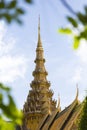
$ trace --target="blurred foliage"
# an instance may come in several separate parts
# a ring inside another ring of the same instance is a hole
[[[73,47],[74,49],[78,49],[78,48],[80,45],[81,40],[84,39],[87,41],[87,6],[85,6],[84,9],[84,13],[79,12],[78,11],[73,19],[73,17],[69,17],[68,15],[67,19],[71,26],[66,28],[61,28],[58,30],[59,32],[64,34],[71,35],[71,36],[73,39]]]
[[[22,121],[22,119],[23,115],[21,111],[18,110],[16,106],[12,96],[11,95],[11,89],[8,87],[7,87],[0,83],[0,130],[15,130],[16,126],[17,125],[21,125]]]
[[[5,19],[7,23],[12,23],[12,21],[14,21],[20,24],[22,24],[21,16],[25,14],[25,9],[22,9],[24,8],[20,5],[19,0],[9,0],[11,1],[5,0],[0,0],[0,19]],[[24,2],[28,4],[31,4],[32,2],[32,0],[22,0],[22,2]]]
[[[87,130],[87,95],[83,103],[83,107],[81,115],[81,118],[79,122],[79,130]]]

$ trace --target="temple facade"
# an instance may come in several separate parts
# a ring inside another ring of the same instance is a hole
[[[24,115],[23,124],[21,129],[24,130],[78,130],[78,119],[80,118],[80,114],[82,109],[82,105],[79,103],[78,98],[78,87],[77,90],[76,96],[73,102],[63,110],[61,112],[60,103],[60,97],[56,102],[53,98],[53,92],[50,87],[51,84],[50,83],[47,79],[48,72],[46,71],[45,64],[44,52],[41,40],[40,33],[40,19],[39,17],[38,32],[38,39],[36,51],[36,57],[34,63],[35,61],[35,69],[32,74],[34,78],[30,85],[31,89],[28,94],[26,101],[23,107],[23,111]]]

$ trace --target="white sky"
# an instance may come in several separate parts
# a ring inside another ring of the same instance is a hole
[[[19,108],[22,108],[28,94],[28,92],[30,88],[29,83],[33,80],[32,73],[35,67],[34,61],[35,57],[35,51],[37,43],[38,27],[38,16],[40,13],[41,23],[41,37],[43,45],[44,51],[44,56],[46,60],[46,64],[45,65],[48,72],[48,79],[51,83],[51,88],[53,89],[54,93],[54,97],[57,101],[58,95],[59,94],[60,94],[61,104],[62,108],[63,108],[68,105],[75,99],[76,93],[76,85],[78,82],[79,92],[79,100],[83,100],[85,93],[86,88],[87,90],[87,79],[86,81],[87,73],[87,43],[84,41],[80,41],[83,42],[83,43],[77,51],[72,50],[72,40],[67,37],[68,36],[61,35],[57,33],[58,28],[61,27],[68,25],[68,23],[65,17],[67,14],[71,15],[67,10],[61,3],[60,1],[56,0],[55,1],[51,0],[50,1],[50,2],[46,0],[38,0],[36,1],[35,1],[34,5],[29,5],[31,6],[26,5],[27,14],[23,17],[24,21],[24,25],[23,26],[19,26],[14,23],[11,25],[6,25],[4,21],[0,21],[0,82],[2,82],[9,86],[11,86],[13,90],[12,93]],[[83,9],[83,5],[87,2],[86,0],[80,0],[80,4],[79,0],[75,1],[71,0],[69,2],[72,6],[74,10],[78,11]],[[79,7],[77,10],[77,4],[79,3]]]

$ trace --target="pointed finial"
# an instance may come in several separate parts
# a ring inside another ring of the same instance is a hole
[[[59,108],[60,104],[60,97],[58,93],[58,103],[57,108]]]
[[[42,45],[40,35],[40,16],[39,14],[38,25],[38,45],[36,46],[41,47],[42,47]]]
[[[51,115],[51,107],[50,98],[49,100],[49,109],[48,114]]]
[[[57,108],[59,112],[60,110],[60,95],[58,93],[58,101]]]
[[[77,90],[76,95],[76,99],[78,99],[79,92],[78,85],[77,83],[76,85]]]
[[[38,26],[38,33],[40,33],[40,16],[39,14]]]

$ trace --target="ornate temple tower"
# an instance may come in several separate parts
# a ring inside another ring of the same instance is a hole
[[[45,61],[43,51],[44,51],[42,45],[40,34],[40,19],[39,17],[38,32],[38,41],[36,51],[36,57],[35,61],[34,61],[36,65],[35,64],[35,69],[32,74],[34,78],[30,85],[31,89],[29,92],[28,96],[23,108],[24,118],[24,126],[23,130],[25,129],[26,130],[26,129],[31,130],[36,130],[36,128],[37,128],[40,121],[46,114],[50,114],[52,112],[56,109],[56,101],[52,99],[53,93],[53,92],[50,88],[50,83],[47,79],[47,76],[48,74],[45,68],[45,64],[44,66]]]

